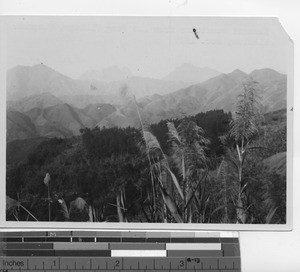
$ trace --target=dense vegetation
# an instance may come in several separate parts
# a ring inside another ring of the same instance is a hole
[[[7,177],[6,190],[9,202],[7,210],[7,220],[49,220],[49,210],[51,211],[50,220],[126,222],[235,223],[286,223],[286,173],[285,169],[286,135],[286,122],[282,111],[262,116],[259,111],[259,107],[255,92],[255,83],[245,85],[242,93],[238,100],[235,116],[220,109],[172,120],[165,120],[147,127],[143,125],[140,130],[135,128],[87,129],[81,130],[81,136],[68,139],[50,139],[40,142],[25,162],[7,165]],[[77,216],[72,217],[71,210],[76,208]],[[52,179],[45,181],[46,172]]]

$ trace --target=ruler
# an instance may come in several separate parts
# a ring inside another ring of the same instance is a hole
[[[23,232],[0,232],[0,272],[21,271],[49,272],[98,271],[121,271],[149,272],[160,271],[168,272],[179,271],[193,272],[197,271],[216,272],[236,272],[241,271],[241,265],[239,241],[238,234],[233,232],[205,232],[201,231],[195,232],[160,232],[154,231],[150,232],[134,231],[121,232],[116,231],[25,231]]]

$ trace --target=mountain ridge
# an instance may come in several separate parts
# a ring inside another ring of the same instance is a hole
[[[165,94],[187,86],[191,84],[190,79],[186,82],[182,80],[177,76],[171,79],[163,78],[156,78],[137,76],[132,74],[128,68],[121,68],[114,66],[103,69],[102,72],[92,71],[92,76],[87,72],[86,76],[82,75],[79,79],[74,79],[56,71],[44,64],[39,64],[32,66],[25,66],[19,65],[7,70],[7,96],[8,100],[19,100],[28,96],[41,94],[47,92],[52,94],[58,97],[63,96],[84,95],[117,95],[120,89],[124,84],[128,85],[132,93],[137,97],[142,97],[147,95],[151,95],[155,93]],[[193,73],[191,74],[197,82],[207,79],[209,72],[212,78],[217,72],[209,68],[195,68]],[[203,76],[199,75],[203,72]]]
[[[7,111],[20,112],[15,114],[9,113],[7,117],[14,116],[13,122],[9,120],[7,138],[28,137],[38,136],[47,137],[70,137],[79,134],[81,128],[88,127],[139,126],[140,122],[137,109],[143,121],[148,124],[158,122],[164,119],[177,118],[187,115],[194,115],[198,113],[216,109],[222,109],[226,112],[234,111],[236,100],[243,87],[243,82],[249,80],[258,80],[258,90],[265,112],[286,108],[286,100],[287,76],[269,68],[255,70],[248,74],[238,69],[226,74],[222,73],[205,81],[173,90],[166,87],[169,92],[161,93],[157,83],[154,87],[147,80],[133,77],[134,85],[127,85],[123,81],[115,82],[111,85],[114,90],[119,89],[117,94],[101,94],[97,95],[85,94],[76,94],[58,97],[46,92],[25,97],[17,101],[7,101]],[[152,88],[157,91],[134,99],[130,92],[132,87],[144,89]],[[36,133],[31,130],[27,116],[36,128]],[[120,91],[126,89],[125,97]],[[48,69],[41,67],[37,69]],[[18,137],[18,130],[21,131]],[[22,127],[22,122],[26,124]],[[130,82],[127,78],[126,83]]]
[[[89,85],[82,81],[75,80],[58,72],[51,68],[43,64],[40,64],[32,66],[19,66],[9,69],[6,76],[7,82],[7,96],[8,100],[18,100],[26,97],[32,95],[36,95],[41,94],[46,92],[56,96],[60,95],[62,93],[68,94],[72,94],[81,93],[89,91]]]

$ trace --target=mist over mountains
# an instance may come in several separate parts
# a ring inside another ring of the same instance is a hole
[[[137,110],[145,123],[154,123],[164,119],[175,118],[215,109],[222,109],[226,111],[234,111],[237,98],[242,89],[242,82],[251,79],[257,81],[260,100],[263,106],[264,113],[286,108],[286,99],[287,77],[270,68],[255,70],[249,74],[237,69],[226,75],[209,68],[201,68],[188,64],[184,64],[162,79],[157,79],[134,76],[128,68],[111,67],[101,71],[90,71],[85,73],[78,79],[73,79],[57,72],[43,64],[30,67],[18,66],[7,71],[7,141],[39,137],[70,137],[80,134],[80,129],[86,127],[122,127],[133,126],[138,127],[140,123]],[[125,95],[121,92],[124,88],[127,90]]]
[[[113,66],[106,68],[101,71],[95,70],[91,70],[87,71],[80,76],[79,79],[84,80],[94,80],[106,82],[124,80],[128,78],[133,76],[133,75],[129,69],[130,68],[125,67],[121,68],[116,66]]]
[[[142,97],[146,95],[150,95],[156,93],[165,94],[190,85],[190,82],[186,82],[178,80],[169,80],[135,76],[127,69],[119,69],[115,67],[111,67],[102,71],[89,71],[81,76],[80,79],[73,79],[62,74],[43,64],[39,64],[34,66],[17,66],[7,71],[7,101],[16,101],[31,95],[36,95],[48,92],[58,97],[71,97],[75,95],[99,95],[111,97],[113,95],[118,95],[120,89],[125,84],[130,88],[132,93],[137,97]]]

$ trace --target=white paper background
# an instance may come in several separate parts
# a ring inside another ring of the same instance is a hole
[[[205,16],[209,15],[230,16],[274,16],[278,17],[286,30],[295,43],[295,60],[294,127],[294,181],[293,188],[294,194],[293,198],[294,200],[293,207],[294,211],[293,220],[293,231],[289,232],[241,232],[242,272],[300,272],[300,187],[298,182],[300,175],[296,166],[300,165],[300,150],[299,146],[300,130],[298,125],[300,118],[299,88],[300,80],[298,76],[300,72],[299,59],[300,30],[299,26],[300,22],[300,1],[294,0],[213,0],[206,1],[202,0],[159,0],[145,1],[137,0],[133,1],[119,0],[108,0],[104,1],[96,0],[53,0],[49,1],[41,0],[0,0],[0,14],[16,14],[29,15],[33,14],[40,15],[44,14],[51,15],[57,14],[76,15],[99,15],[103,14],[108,15],[190,15]],[[5,101],[1,100],[0,106],[5,106]],[[5,132],[1,130],[1,136],[5,138]],[[1,116],[1,122],[5,122],[5,117]],[[5,151],[1,146],[0,151]]]

